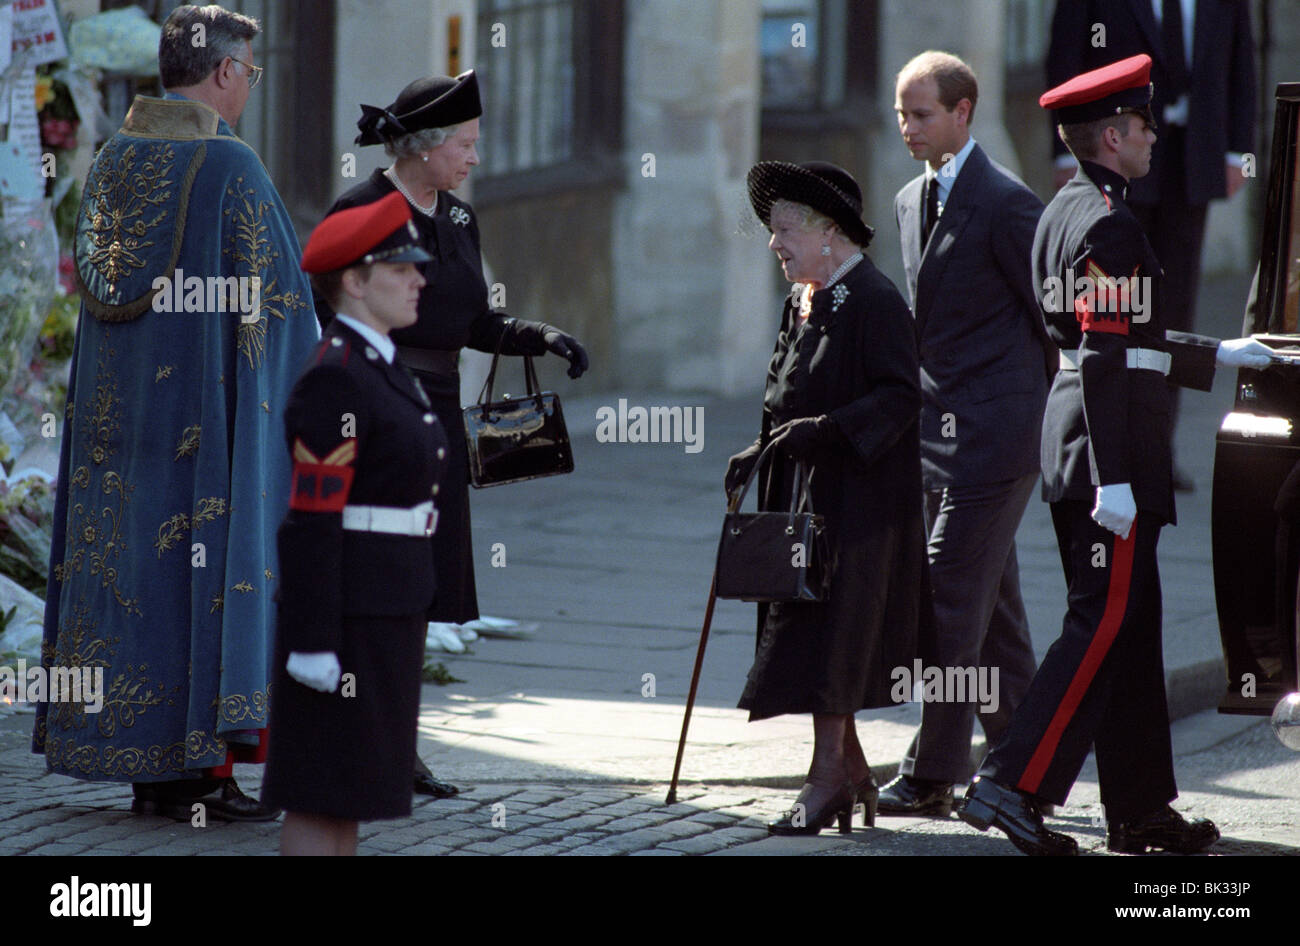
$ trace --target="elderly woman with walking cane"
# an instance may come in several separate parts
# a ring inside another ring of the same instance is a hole
[[[725,483],[729,495],[758,473],[761,510],[784,510],[793,492],[798,464],[810,469],[808,487],[813,508],[823,517],[827,542],[825,590],[820,601],[780,601],[759,605],[757,653],[739,704],[755,721],[787,713],[812,713],[815,749],[806,780],[791,810],[768,827],[773,834],[814,834],[838,819],[840,832],[849,832],[853,808],[863,804],[866,825],[873,825],[878,790],[856,733],[854,715],[858,710],[890,705],[891,668],[910,664],[930,623],[919,459],[919,366],[912,315],[896,288],[863,253],[873,231],[861,218],[861,191],[845,170],[827,163],[761,162],[749,170],[748,189],[753,210],[772,234],[769,244],[792,286],[768,372],[760,437],[729,461]]]

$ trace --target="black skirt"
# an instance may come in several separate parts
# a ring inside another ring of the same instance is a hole
[[[403,817],[410,814],[426,625],[423,614],[400,617],[346,618],[340,664],[345,680],[334,693],[322,693],[293,680],[284,668],[287,655],[277,646],[269,731],[269,745],[262,795],[263,803],[290,811],[356,821]]]
[[[435,395],[428,375],[415,370],[415,375],[430,398],[433,411],[440,421],[449,441],[447,462],[435,501],[439,511],[437,530],[431,540],[437,580],[437,596],[427,615],[429,621],[464,623],[479,618],[473,558],[469,495],[469,468],[464,419],[458,396]]]

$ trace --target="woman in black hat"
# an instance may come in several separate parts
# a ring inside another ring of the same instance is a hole
[[[729,495],[748,479],[764,448],[773,445],[759,481],[761,510],[788,509],[797,460],[811,467],[812,509],[825,517],[829,546],[829,589],[823,602],[760,605],[757,653],[740,704],[756,720],[787,713],[813,713],[815,745],[807,780],[791,810],[768,828],[776,834],[815,834],[838,817],[840,830],[847,831],[854,805],[864,804],[866,824],[873,824],[877,789],[856,734],[853,715],[860,709],[891,705],[891,669],[910,665],[916,655],[926,578],[919,449],[919,370],[912,314],[895,287],[862,253],[873,232],[861,219],[861,191],[849,173],[829,163],[760,162],[749,171],[748,184],[752,208],[772,233],[769,245],[781,261],[783,275],[793,283],[768,373],[760,438],[729,462],[725,484]]]
[[[569,377],[577,378],[588,368],[588,356],[577,339],[545,323],[523,321],[490,309],[481,260],[480,234],[472,207],[452,194],[479,162],[476,148],[481,107],[476,76],[472,70],[456,77],[434,76],[411,82],[386,109],[363,105],[357,144],[382,144],[394,163],[342,195],[330,211],[375,201],[398,190],[412,207],[421,244],[434,259],[421,268],[427,284],[420,295],[417,324],[393,333],[399,356],[420,381],[448,435],[451,450],[442,496],[440,525],[431,545],[439,586],[437,601],[427,614],[430,621],[462,624],[479,618],[472,553],[467,454],[460,393],[459,358],[462,347],[511,355],[542,355],[549,351],[569,360]],[[416,791],[437,796],[456,793],[456,788],[433,778],[417,758]],[[316,308],[324,326],[333,313],[318,296]]]

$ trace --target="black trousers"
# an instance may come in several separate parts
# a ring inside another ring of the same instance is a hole
[[[991,747],[1001,738],[1035,671],[1035,660],[1020,585],[1014,537],[1039,474],[1034,473],[1018,479],[975,486],[954,486],[926,491],[925,504],[929,563],[936,624],[936,664],[941,667],[981,667],[997,669],[997,708],[984,709],[974,702],[923,702],[920,726],[900,766],[900,774],[936,781],[966,782],[971,773],[970,751],[975,719],[979,719]]]
[[[1091,503],[1064,500],[1051,506],[1068,589],[1068,606],[1061,635],[1046,654],[1005,735],[982,765],[979,775],[1060,806],[1065,801],[1089,751],[1095,745],[1102,802],[1109,820],[1129,820],[1162,808],[1177,796],[1165,693],[1161,633],[1161,597],[1156,552],[1162,520],[1140,511],[1128,538],[1123,541],[1091,520]]]
[[[1187,203],[1185,129],[1177,126],[1166,126],[1159,131],[1164,141],[1165,162],[1161,172],[1159,204],[1130,204],[1163,270],[1159,299],[1163,323],[1168,330],[1189,332],[1194,330],[1202,251],[1208,205]],[[1177,420],[1181,388],[1171,384],[1171,432]]]

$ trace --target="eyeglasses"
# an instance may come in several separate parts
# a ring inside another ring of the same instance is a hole
[[[249,90],[255,88],[261,80],[264,71],[264,67],[250,65],[234,57],[231,57],[232,61],[244,65],[247,71]]]

